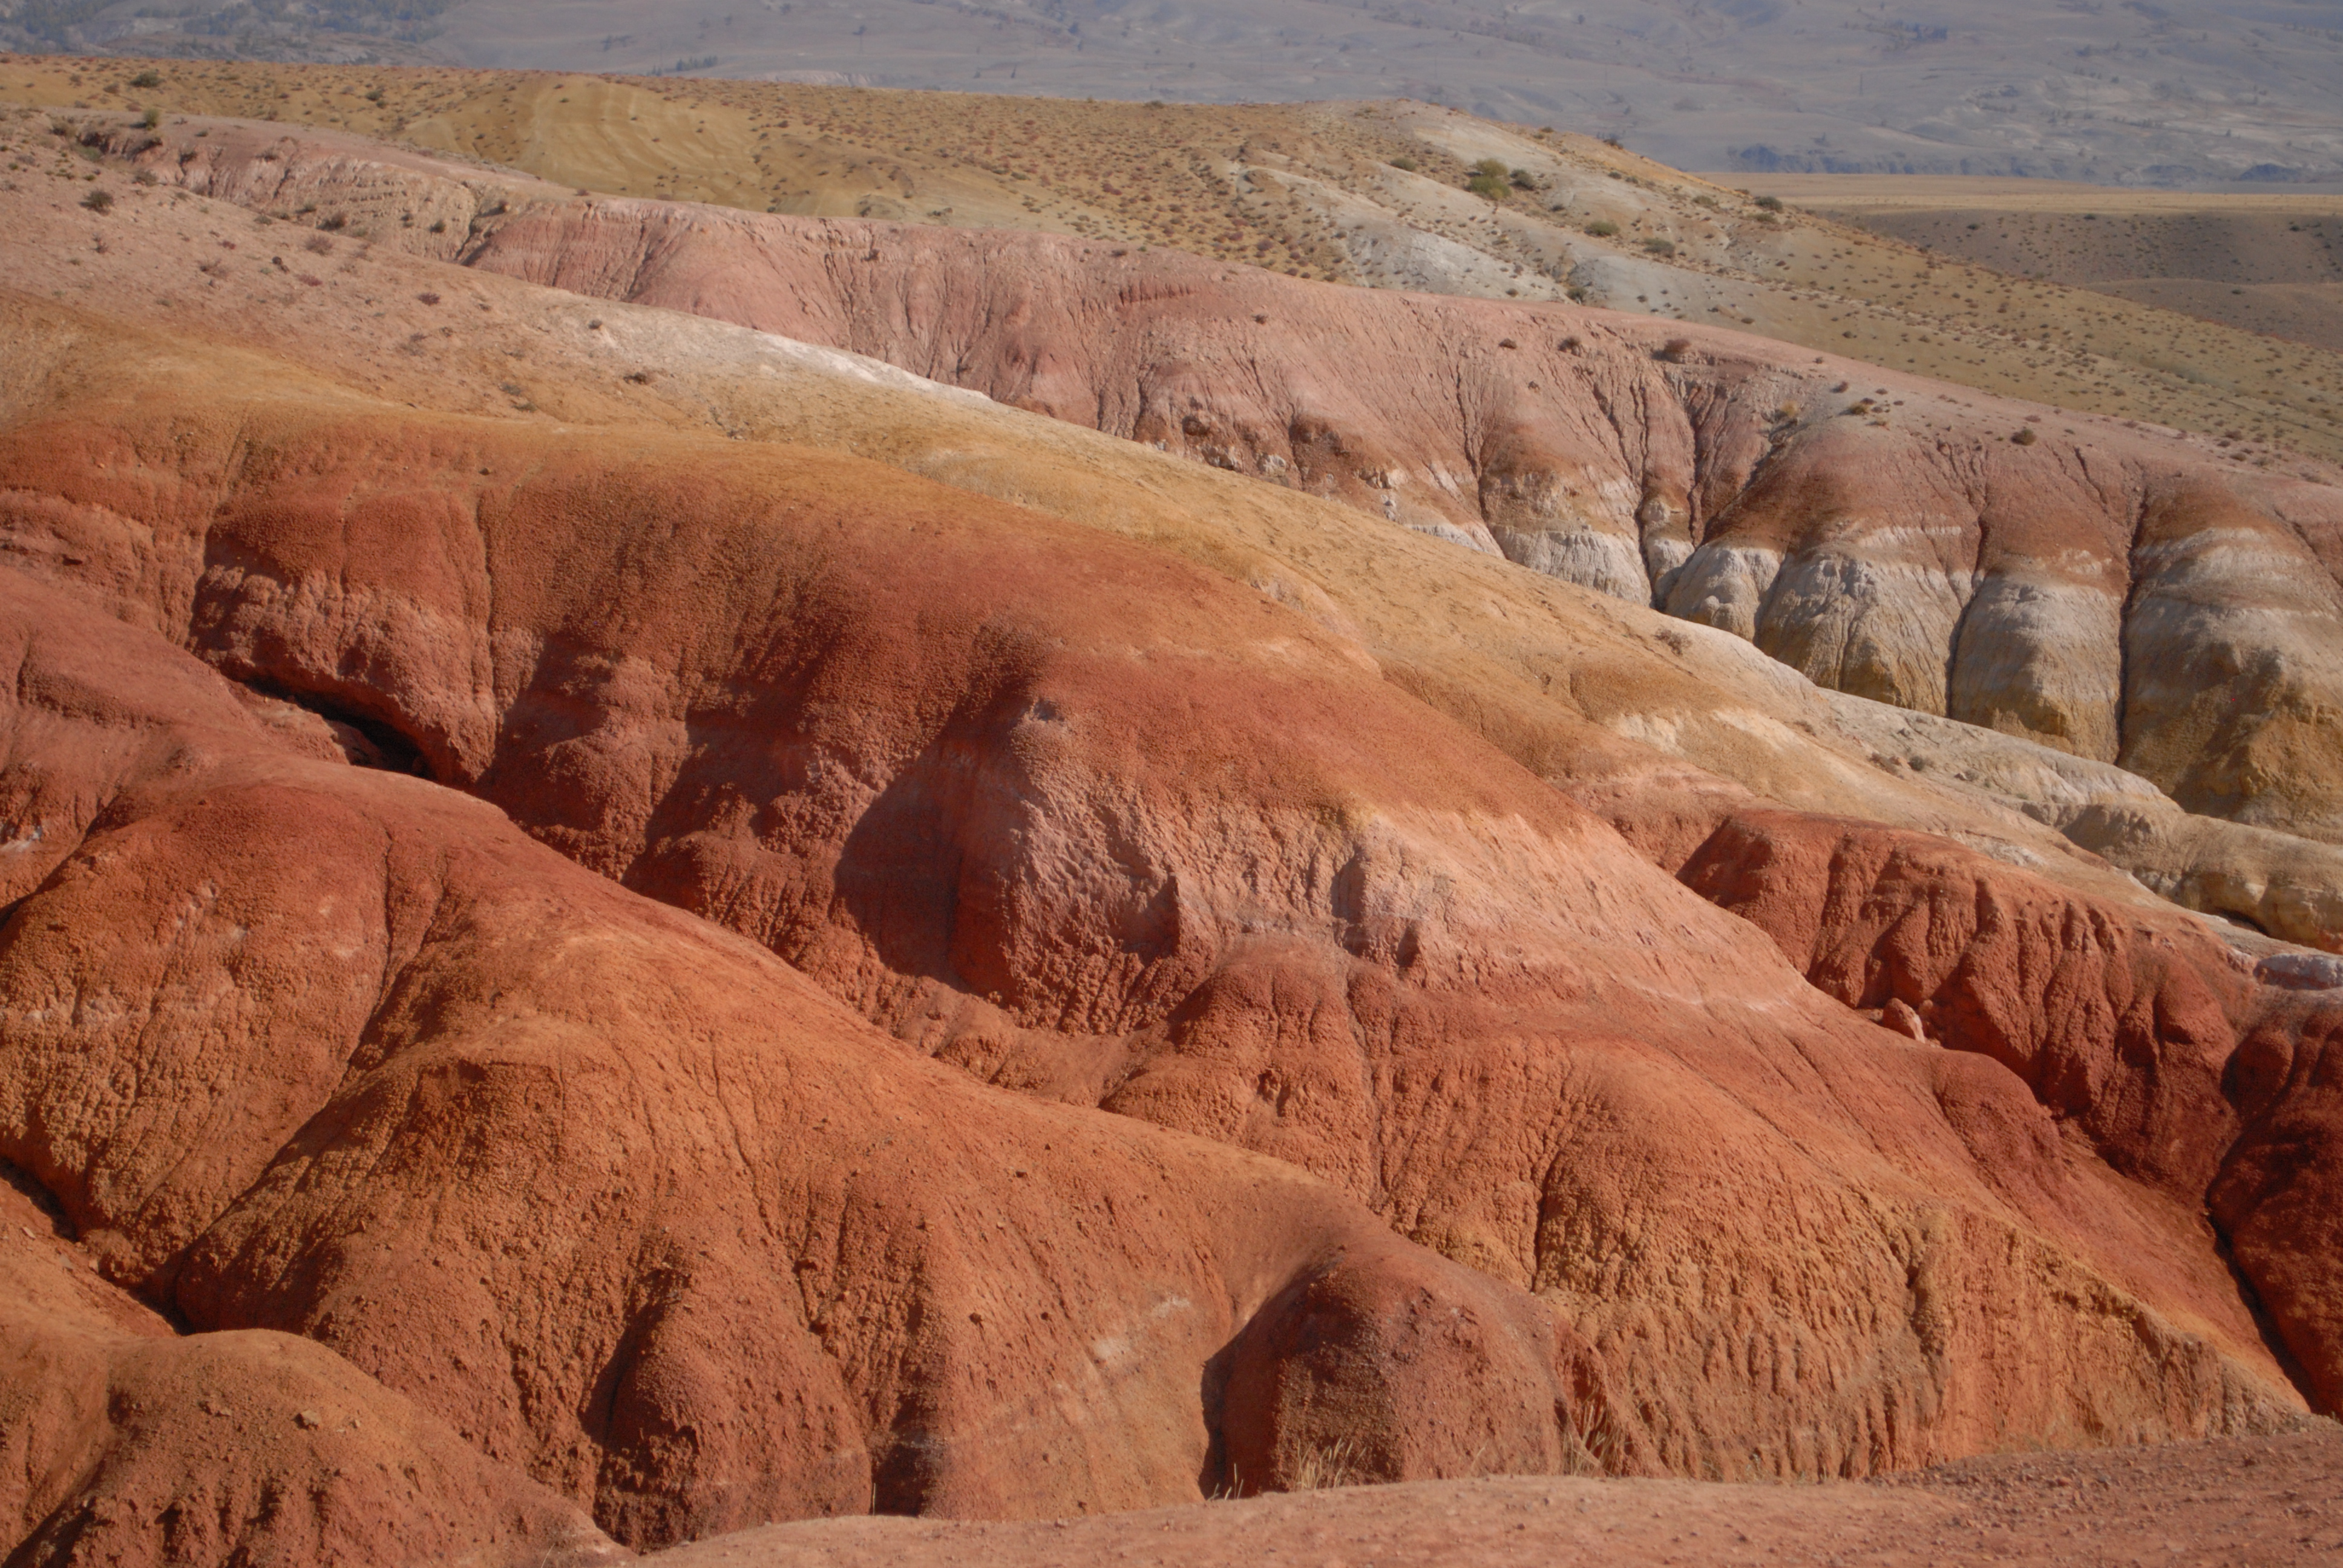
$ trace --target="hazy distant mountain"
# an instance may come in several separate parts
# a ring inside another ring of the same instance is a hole
[[[1498,117],[1619,134],[1630,146],[1683,167],[1761,171],[1894,171],[2049,176],[2111,183],[2343,180],[2343,0],[1988,0],[1867,4],[1861,0],[462,0],[197,1],[175,17],[138,0],[0,0],[0,38],[21,47],[391,58],[418,52],[473,65],[692,74],[1172,100],[1288,100],[1407,95]]]

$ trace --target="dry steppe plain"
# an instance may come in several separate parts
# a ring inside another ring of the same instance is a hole
[[[2343,191],[2182,193],[2056,183],[1954,177],[1799,176],[1773,179],[1767,188],[1805,207],[1945,255],[2006,272],[2048,279],[2328,349],[2343,348]]]
[[[1620,134],[1635,148],[1681,167],[2051,176],[2130,185],[2191,186],[2241,178],[2268,184],[2343,176],[2343,44],[2329,9],[2308,1],[2240,8],[2213,0],[2178,0],[2146,8],[1976,0],[1954,13],[1892,15],[1858,0],[1400,0],[1367,8],[1342,0],[1161,0],[1142,9],[1109,0],[1008,0],[979,6],[909,0],[808,0],[744,8],[729,0],[673,0],[649,11],[629,0],[349,0],[283,10],[224,0],[157,6],[133,0],[44,0],[0,10],[0,45],[74,53],[412,64],[769,80],[1084,99],[1215,103],[1413,97],[1499,121]]]

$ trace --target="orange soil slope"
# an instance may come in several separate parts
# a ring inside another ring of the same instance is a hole
[[[16,1561],[119,1563],[428,1559],[481,1564],[587,1564],[625,1555],[573,1505],[478,1453],[446,1426],[313,1341],[264,1331],[179,1337],[166,1321],[96,1275],[95,1260],[14,1181],[0,1189],[0,1531]]]
[[[2079,893],[1898,829],[1875,829],[1929,868],[1892,921],[1783,848],[1843,826],[1734,816],[1724,782],[1615,797],[1614,819],[1666,818],[1635,845],[1386,668],[1329,604],[1152,544],[830,450],[708,433],[562,333],[622,335],[545,290],[408,257],[261,261],[219,241],[267,231],[206,197],[136,191],[85,254],[86,220],[44,195],[15,201],[9,243],[61,294],[75,278],[146,280],[137,299],[9,300],[0,495],[13,646],[0,991],[0,1155],[45,1188],[107,1278],[206,1329],[297,1332],[639,1545],[769,1518],[882,1507],[1023,1515],[1194,1498],[1202,1488],[1591,1466],[1731,1475],[1857,1473],[1997,1447],[2278,1429],[2343,1390],[2334,1295],[2333,991],[2288,990],[2177,911]],[[331,366],[326,326],[377,346],[347,383],[183,327],[153,286],[210,292],[196,256],[269,292],[249,336]],[[1598,664],[1622,608],[1557,585],[1537,605]],[[2274,1352],[2202,1210],[2208,1192],[2284,1348]],[[1394,530],[1352,512],[1322,537],[1376,561]],[[838,357],[839,407],[891,372]],[[1302,537],[1335,510],[1297,496],[1282,525]],[[2001,901],[2023,930],[1938,915]],[[2045,969],[2098,1008],[2043,1006]]]
[[[2343,843],[2343,662],[2334,651],[2343,623],[2343,485],[2331,468],[2245,468],[2216,443],[2132,424],[2062,415],[1710,329],[1665,329],[1610,313],[1319,287],[1247,268],[1040,236],[798,220],[638,201],[593,201],[331,135],[301,138],[222,123],[116,135],[145,175],[280,212],[302,205],[419,252],[605,297],[668,306],[870,355],[986,395],[1335,499],[1745,638],[1823,686],[1973,723],[2130,769],[2196,813]]]
[[[1337,1193],[1283,1165],[986,1089],[885,1041],[763,951],[578,869],[520,834],[493,808],[420,779],[349,767],[317,717],[238,690],[165,644],[9,574],[11,819],[24,826],[0,969],[3,1156],[46,1190],[106,1279],[176,1308],[198,1330],[289,1329],[348,1358],[319,1357],[372,1433],[402,1409],[349,1362],[437,1415],[509,1492],[522,1469],[583,1502],[622,1539],[656,1542],[765,1519],[879,1507],[1006,1514],[1121,1506],[1191,1494],[1216,1463],[1269,1472],[1340,1432],[1400,1474],[1457,1467],[1484,1451],[1503,1467],[1557,1467],[1564,1418],[1601,1423],[1601,1378],[1559,1327],[1534,1300],[1400,1241]],[[1293,1408],[1222,1410],[1203,1389],[1226,1352],[1308,1392]],[[196,1477],[214,1470],[205,1418],[183,1401],[158,1446]],[[135,1472],[95,1476],[65,1509],[126,1508]],[[421,1526],[375,1505],[375,1546],[419,1552]],[[1303,1354],[1280,1350],[1282,1320],[1300,1311],[1313,1327]],[[268,1392],[229,1366],[222,1397],[242,1404]],[[87,1413],[58,1440],[90,1443]]]
[[[2207,442],[2094,419],[2078,421],[1845,362],[1785,363],[1771,344],[1707,329],[1664,330],[1601,312],[1342,290],[1185,258],[1146,256],[1042,236],[799,220],[618,202],[555,206],[488,222],[465,255],[469,263],[579,292],[681,308],[872,356],[991,397],[1359,506],[1550,573],[1742,635],[1820,684],[2123,764],[2194,810],[2332,840],[2343,839],[2343,489],[2331,471],[2238,472]]]

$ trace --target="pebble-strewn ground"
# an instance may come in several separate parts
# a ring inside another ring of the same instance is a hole
[[[771,1527],[713,1539],[650,1558],[662,1568],[1081,1568],[1093,1564],[1201,1568],[1528,1568],[1756,1563],[1871,1568],[1983,1563],[2301,1568],[2343,1562],[2343,1429],[2330,1424],[2284,1438],[1986,1459],[1872,1483],[1794,1487],[1523,1478],[1345,1489],[1084,1519],[1008,1523],[866,1519]]]

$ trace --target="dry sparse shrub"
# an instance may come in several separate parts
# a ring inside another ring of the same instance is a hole
[[[1620,231],[1619,226],[1616,223],[1607,219],[1598,219],[1584,225],[1584,231],[1587,235],[1597,237],[1614,237]]]
[[[1291,1491],[1302,1493],[1357,1483],[1366,1478],[1360,1464],[1364,1453],[1359,1442],[1347,1436],[1327,1445],[1309,1449],[1298,1457],[1289,1476]]]

